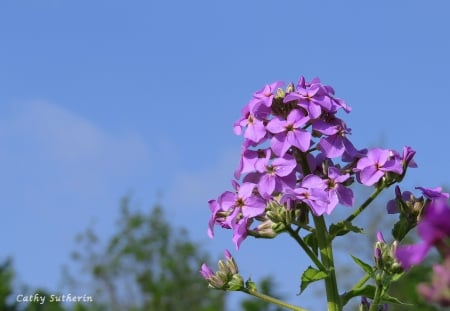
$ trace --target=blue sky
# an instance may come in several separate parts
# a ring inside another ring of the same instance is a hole
[[[338,95],[354,109],[345,119],[353,131],[352,139],[357,147],[372,146],[381,142],[387,147],[399,149],[409,144],[416,150],[419,169],[412,171],[403,187],[448,185],[448,142],[450,105],[447,93],[450,88],[450,42],[448,38],[450,4],[446,1],[374,1],[370,3],[355,1],[243,1],[59,1],[55,0],[21,1],[0,1],[0,186],[2,213],[1,257],[12,255],[20,279],[33,286],[59,287],[61,265],[69,262],[69,252],[75,247],[74,236],[92,223],[104,238],[113,231],[120,197],[130,193],[142,207],[153,205],[158,191],[163,193],[162,201],[173,224],[187,226],[191,235],[214,254],[233,248],[230,232],[219,232],[212,242],[206,236],[208,213],[207,201],[227,189],[239,156],[241,139],[233,134],[232,125],[252,93],[267,83],[277,80],[296,81],[301,74],[310,79],[317,76],[335,88]],[[307,263],[291,242],[283,238],[277,241],[245,241],[236,256],[244,274],[256,277],[278,273],[273,261],[280,267],[279,286],[295,302],[319,310],[316,305],[297,297],[298,276]]]

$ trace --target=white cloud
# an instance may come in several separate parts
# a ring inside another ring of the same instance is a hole
[[[29,103],[21,104],[8,119],[1,120],[0,131],[1,161],[10,174],[21,174],[24,183],[37,183],[44,180],[55,186],[61,186],[72,187],[78,193],[85,191],[89,193],[100,189],[112,179],[130,176],[139,171],[145,165],[151,164],[151,153],[145,141],[136,133],[110,133],[99,126],[77,114],[59,106],[42,101],[35,101]]]

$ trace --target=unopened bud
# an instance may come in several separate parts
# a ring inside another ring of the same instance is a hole
[[[242,276],[241,276],[238,274],[234,274],[231,280],[228,282],[227,286],[228,288],[226,289],[236,291],[240,290],[244,288],[244,282]]]
[[[265,238],[274,238],[277,234],[273,228],[275,224],[269,219],[266,220],[258,225],[253,231],[254,231],[255,236]]]
[[[368,300],[365,296],[362,296],[361,298],[361,302],[359,306],[359,311],[369,311],[370,307],[370,304]]]
[[[294,85],[292,82],[288,84],[286,88],[286,93],[290,93],[294,91],[295,89]]]
[[[276,94],[276,98],[283,98],[285,97],[285,93],[283,89],[279,88],[278,87]]]

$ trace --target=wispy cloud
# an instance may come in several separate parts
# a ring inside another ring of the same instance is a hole
[[[115,178],[126,177],[135,173],[144,165],[151,163],[151,153],[145,141],[136,133],[128,132],[110,133],[98,125],[79,115],[60,106],[42,101],[35,101],[30,103],[20,104],[20,108],[5,119],[1,120],[0,128],[1,162],[11,174],[20,175],[23,180],[23,184],[38,183],[44,179],[46,183],[62,186],[73,187],[79,193],[84,191],[89,192],[101,190],[102,186],[108,183]]]

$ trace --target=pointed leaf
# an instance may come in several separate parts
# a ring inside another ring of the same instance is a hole
[[[370,299],[373,299],[375,295],[375,286],[373,285],[366,285],[366,286],[346,292],[342,295],[341,294],[341,299],[343,306],[346,305],[351,298],[360,296],[364,296]],[[384,293],[384,294],[381,298],[381,302],[387,302],[396,304],[407,305],[411,306],[411,304],[405,303],[396,298],[391,296],[386,293]]]
[[[384,291],[384,293],[381,298],[381,301],[384,302],[395,303],[393,304],[407,305],[411,306],[413,304],[406,303],[401,301],[397,298],[391,296]]]
[[[310,246],[311,249],[317,257],[318,254],[318,243],[316,235],[314,233],[310,233],[304,237],[304,240],[308,246]]]
[[[303,275],[302,273],[301,281],[300,294],[306,289],[308,285],[316,281],[321,280],[327,277],[328,273],[316,269],[310,266],[304,271]]]
[[[337,236],[341,236],[346,234],[350,232],[361,233],[365,231],[361,228],[353,225],[351,222],[347,221],[342,221],[344,222],[339,222],[335,224],[331,224],[329,229],[330,233],[331,239],[333,239]]]
[[[342,295],[341,296],[341,300],[343,305],[346,305],[351,298],[359,296],[364,296],[369,298],[373,298],[375,293],[375,287],[372,285],[363,286],[365,287],[349,290],[351,291],[346,292]]]
[[[366,263],[360,259],[352,255],[351,254],[352,259],[356,262],[354,263],[358,264],[369,276],[373,277],[374,269],[372,266]]]

